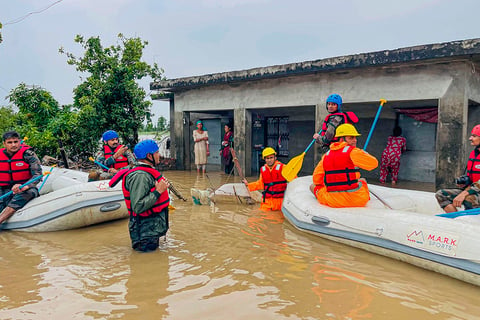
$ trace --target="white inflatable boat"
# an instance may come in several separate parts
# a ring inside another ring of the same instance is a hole
[[[194,204],[202,205],[209,205],[213,203],[234,202],[245,204],[251,204],[260,203],[262,200],[262,193],[258,191],[249,191],[246,186],[242,183],[227,183],[222,185],[218,189],[214,190],[210,188],[204,190],[196,188],[191,188],[191,196],[193,200]]]
[[[126,208],[120,183],[114,189],[108,186],[108,180],[88,182],[88,173],[60,168],[55,168],[46,180],[40,191],[40,196],[31,201],[2,224],[0,224],[0,229],[33,232],[41,232],[65,230],[83,227],[112,220],[128,217],[128,212]],[[44,172],[51,169],[44,167]],[[42,181],[36,186],[41,187]]]
[[[353,246],[444,274],[480,286],[480,215],[466,215],[453,219],[435,216],[443,212],[436,201],[433,193],[377,186],[369,184],[369,188],[378,198],[373,195],[365,208],[332,208],[321,205],[308,188],[312,182],[312,175],[293,180],[288,185],[283,203],[282,211],[287,220],[298,229],[335,241]]]

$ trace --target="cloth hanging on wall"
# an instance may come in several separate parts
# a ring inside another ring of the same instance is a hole
[[[434,107],[426,107],[426,108],[404,109],[395,108],[395,111],[399,113],[403,114],[414,119],[418,121],[430,123],[437,123],[438,121],[438,108]]]

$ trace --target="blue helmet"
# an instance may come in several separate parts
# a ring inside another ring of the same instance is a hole
[[[147,140],[140,141],[134,148],[134,153],[137,159],[146,159],[146,158],[148,154],[152,154],[158,151],[160,149],[155,141],[150,139],[145,139]]]
[[[336,94],[332,94],[330,95],[329,95],[326,101],[326,103],[331,102],[337,104],[338,106],[339,112],[342,104],[342,99],[340,95]]]
[[[102,136],[103,141],[105,142],[107,141],[115,138],[119,138],[119,136],[117,132],[113,130],[107,130],[109,131],[104,132]]]

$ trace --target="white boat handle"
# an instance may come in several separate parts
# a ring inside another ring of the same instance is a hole
[[[327,217],[313,216],[311,219],[314,223],[326,226],[330,224],[330,219]]]
[[[101,213],[102,212],[107,212],[116,210],[120,208],[121,206],[121,204],[119,203],[112,203],[104,205],[100,208]]]

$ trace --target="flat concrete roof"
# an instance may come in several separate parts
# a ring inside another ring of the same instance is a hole
[[[424,62],[432,60],[444,60],[448,61],[462,59],[467,60],[480,61],[480,38],[432,44],[422,45],[389,50],[335,57],[323,59],[248,69],[181,78],[158,81],[150,83],[150,89],[168,92],[180,92],[196,88],[214,85],[236,83],[257,80],[277,78],[299,75],[303,75],[367,67],[374,67],[415,62]]]

